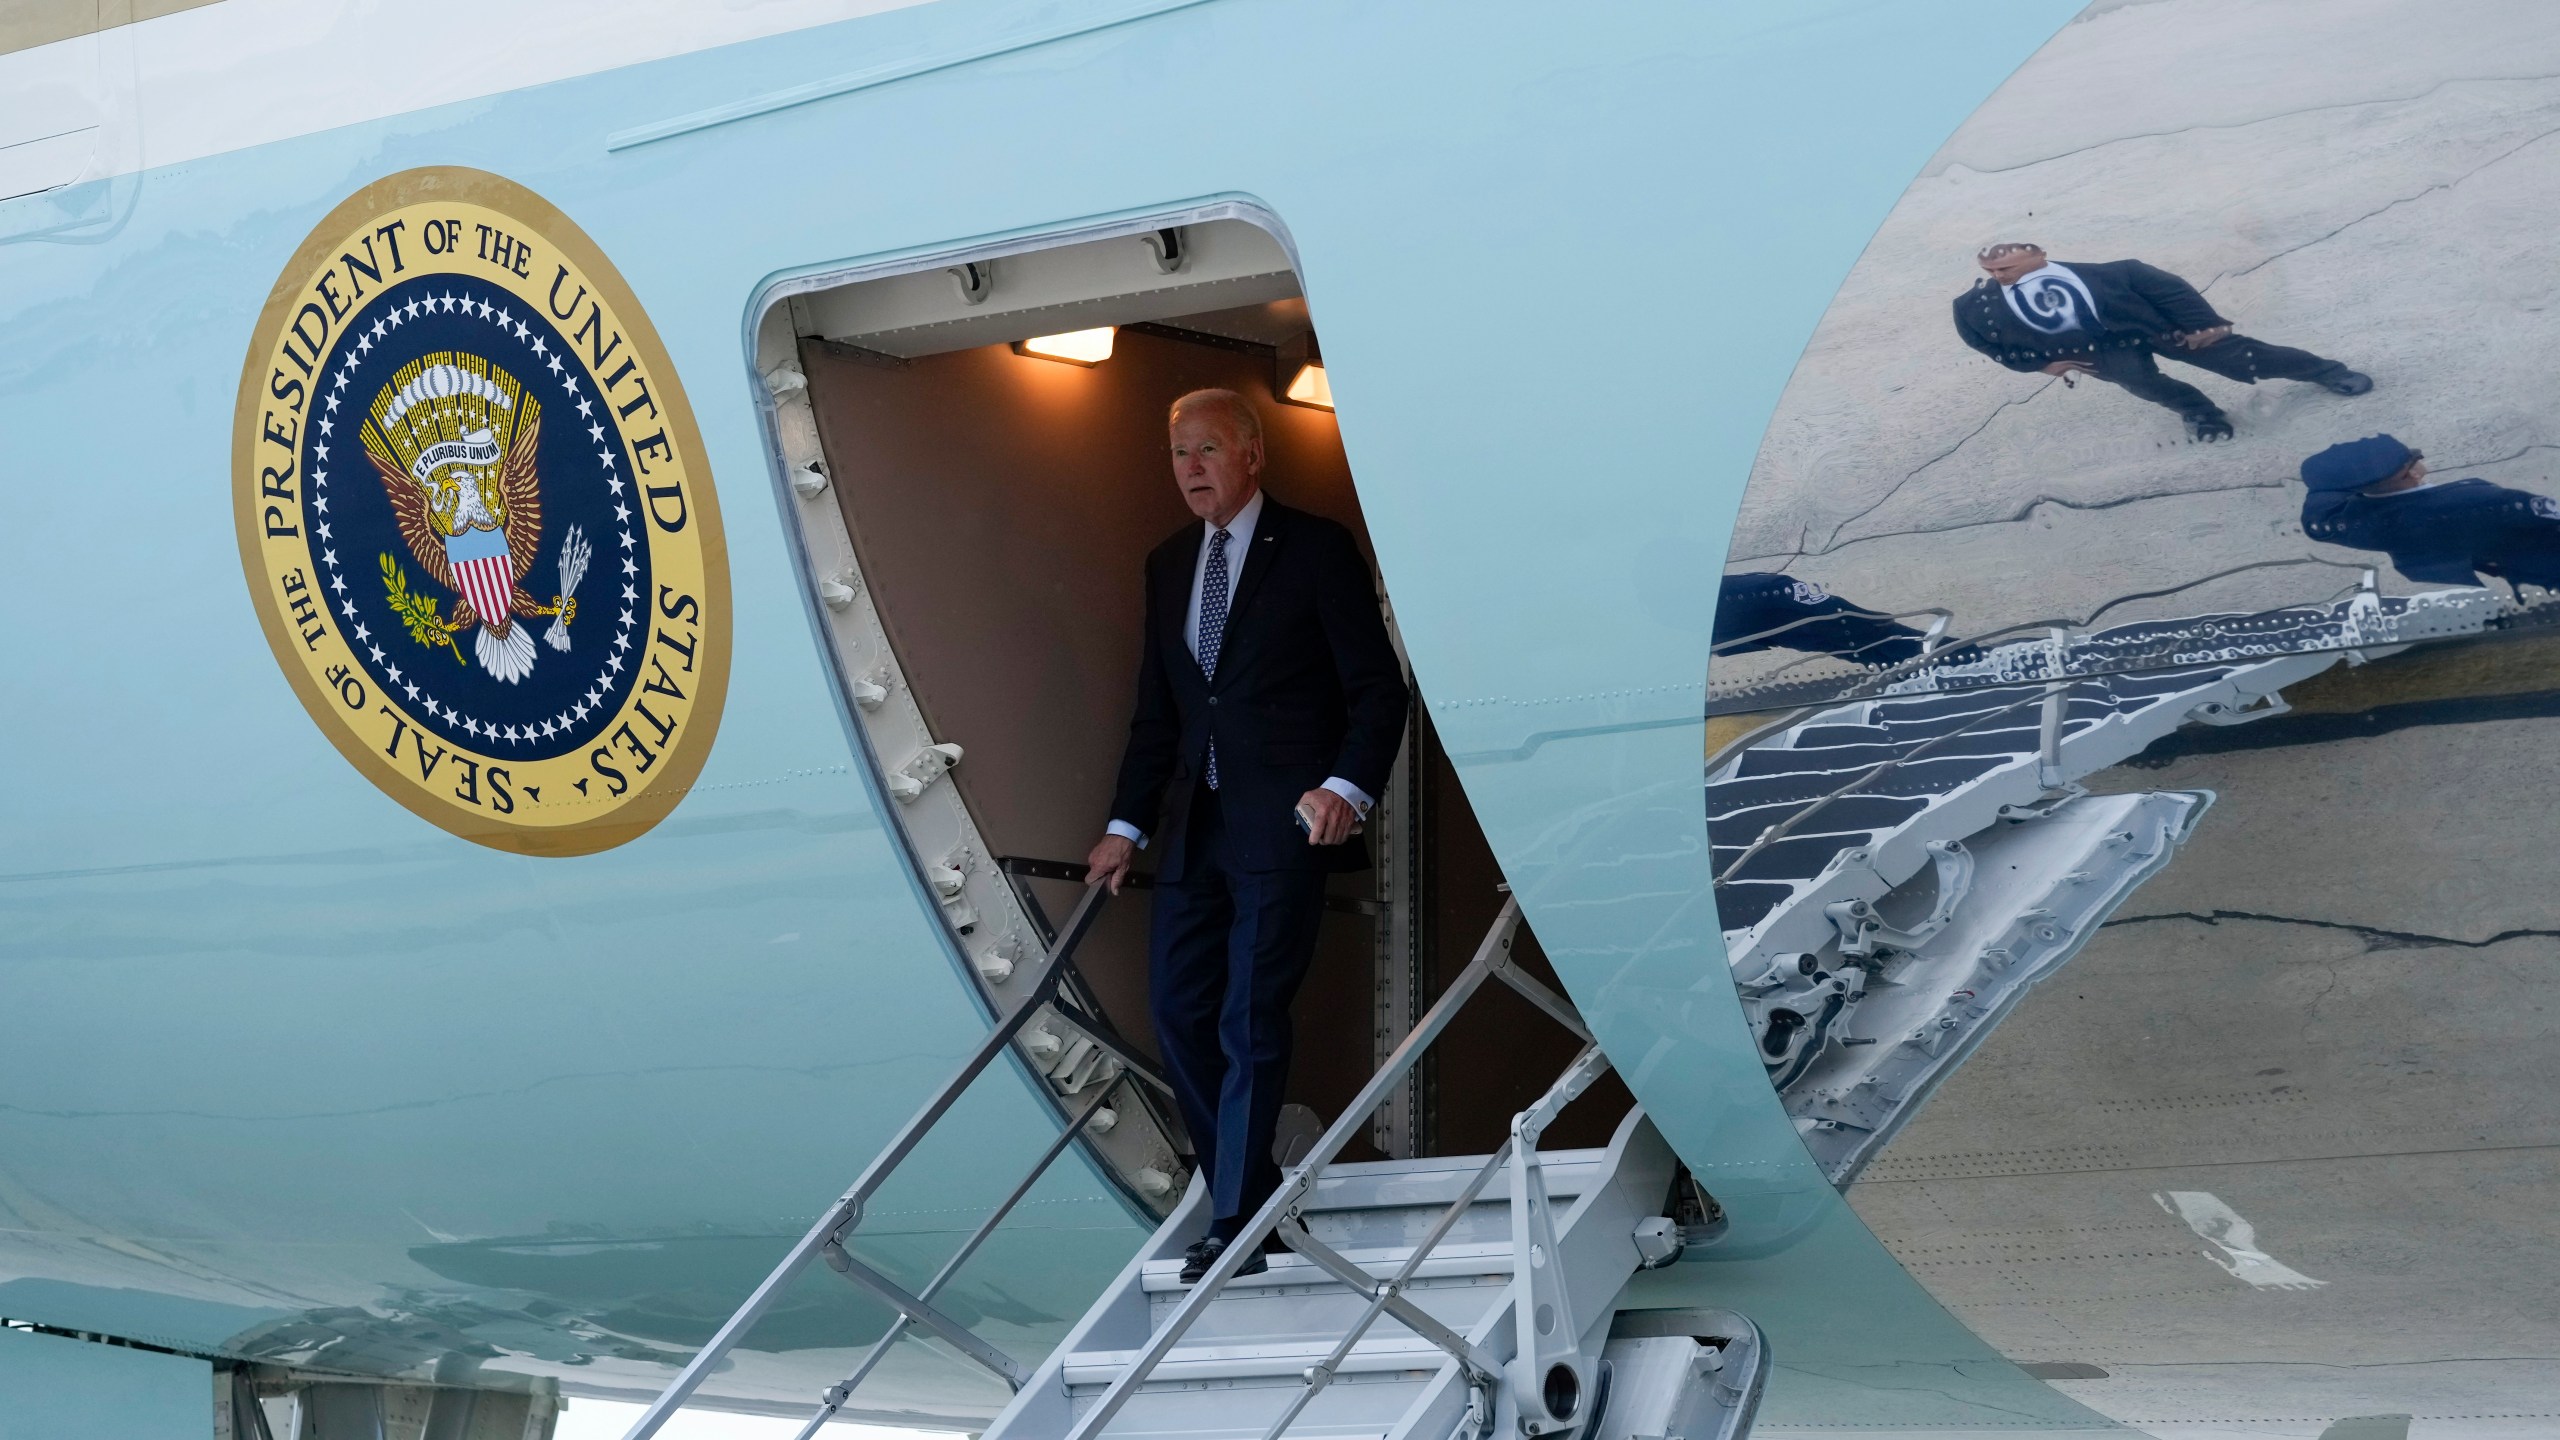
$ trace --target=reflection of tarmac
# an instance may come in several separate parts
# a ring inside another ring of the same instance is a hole
[[[2107,1376],[2060,1382],[2075,1398],[2162,1436],[2317,1436],[2338,1415],[2417,1414],[2409,1435],[2549,1435],[2560,1405],[2560,1260],[2560,1113],[2554,1110],[2560,943],[2550,902],[2547,791],[2560,641],[2536,638],[2413,652],[2357,671],[2342,667],[2286,692],[2294,713],[2232,730],[2188,729],[2133,767],[2091,777],[2099,790],[2211,789],[2220,801],[2172,866],[2133,897],[2066,971],[2032,995],[1868,1169],[1850,1198],[1891,1249],[1985,1339],[2019,1360],[2092,1364]]]
[[[2125,592],[2168,589],[2250,561],[2289,560],[2115,612],[2118,618],[2264,606],[2331,595],[2378,556],[2309,542],[2300,532],[2299,460],[2333,442],[2388,429],[2427,450],[2437,470],[2560,494],[2560,238],[2560,35],[2541,0],[2302,4],[2283,0],[2158,0],[2106,7],[2069,26],[1959,131],[1878,232],[1825,317],[1782,399],[1741,511],[1731,563],[1814,580],[1880,610],[1949,606],[1959,635],[2007,621],[2082,614]],[[2007,238],[2040,239],[2057,254],[2093,260],[2137,256],[2189,276],[2241,329],[2338,356],[2375,377],[2374,393],[2352,399],[2281,381],[2247,387],[2176,366],[2235,417],[2238,439],[2214,446],[2188,443],[2176,415],[2102,383],[2009,373],[1965,349],[1948,324],[1948,300],[1972,281],[1974,248]],[[1718,662],[1719,681],[1770,669],[1766,656]]]

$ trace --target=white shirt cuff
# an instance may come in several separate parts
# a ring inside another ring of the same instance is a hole
[[[1339,796],[1351,804],[1359,815],[1364,819],[1373,807],[1374,801],[1368,794],[1346,780],[1336,777],[1325,779],[1321,787]]]
[[[1148,837],[1134,826],[1124,821],[1112,820],[1107,825],[1106,829],[1108,834],[1127,839],[1140,849],[1145,849],[1148,844]]]

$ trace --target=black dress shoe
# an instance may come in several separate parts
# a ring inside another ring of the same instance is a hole
[[[1185,1254],[1185,1262],[1179,1278],[1183,1285],[1196,1285],[1216,1263],[1231,1242],[1221,1237],[1208,1237],[1190,1247]],[[1267,1254],[1258,1250],[1235,1272],[1238,1277],[1262,1273],[1268,1270]]]
[[[2217,412],[2184,416],[2188,432],[2195,441],[2209,443],[2231,439],[2236,431],[2227,415]]]
[[[2333,393],[2345,396],[2355,396],[2365,394],[2373,388],[2373,382],[2369,376],[2340,366],[2317,382]]]

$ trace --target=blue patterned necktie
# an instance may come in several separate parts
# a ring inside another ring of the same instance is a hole
[[[1229,572],[1226,550],[1230,537],[1229,530],[1219,529],[1211,536],[1204,576],[1196,648],[1197,657],[1204,675],[1214,680],[1228,610]],[[1213,738],[1207,753],[1205,783],[1213,792],[1220,786],[1217,757]]]

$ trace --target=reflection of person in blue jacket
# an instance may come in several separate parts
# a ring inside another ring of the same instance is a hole
[[[2304,460],[2300,473],[2309,491],[2301,518],[2309,537],[2338,545],[2387,552],[2395,569],[2411,581],[2480,586],[2482,573],[2548,588],[2560,588],[2560,501],[2478,479],[2431,480],[2420,452],[2386,433],[2332,446]]]
[[[1827,654],[1862,665],[1885,666],[1911,659],[1922,653],[1923,633],[1832,595],[1820,585],[1778,573],[1745,571],[1722,578],[1712,635],[1713,654],[1728,655],[1778,649]]]
[[[2332,358],[2243,336],[2184,278],[2137,260],[2059,263],[2033,243],[2009,242],[1984,247],[1976,258],[1987,276],[1954,302],[1954,322],[1963,342],[2013,371],[2069,377],[2089,372],[2143,399],[2180,412],[2191,437],[2209,443],[2234,434],[2230,417],[2199,388],[2161,372],[2154,357],[2166,357],[2242,383],[2279,379],[2307,382],[2348,397],[2371,391],[2372,380]]]

